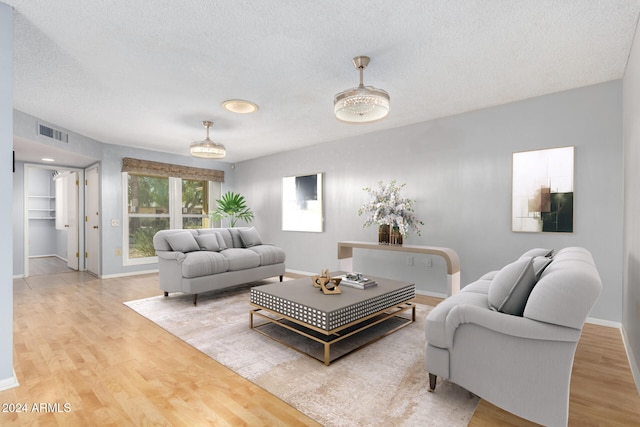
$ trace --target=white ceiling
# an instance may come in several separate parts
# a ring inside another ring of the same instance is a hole
[[[14,9],[14,109],[103,142],[187,155],[190,142],[206,137],[202,120],[214,120],[211,138],[227,146],[227,161],[231,163],[318,143],[396,127],[623,77],[640,9],[640,0],[459,0],[347,0],[303,1],[298,0],[248,1],[210,0],[155,1],[145,0],[9,0]],[[391,95],[391,115],[374,124],[349,125],[337,121],[333,115],[333,95],[358,84],[358,74],[350,60],[359,54],[372,57],[363,82],[385,90]],[[238,115],[223,110],[220,103],[233,97],[251,100],[261,108],[253,115]]]

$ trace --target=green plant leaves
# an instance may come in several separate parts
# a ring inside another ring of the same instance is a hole
[[[227,218],[229,219],[230,227],[235,227],[237,221],[242,220],[248,223],[254,219],[254,213],[248,208],[244,197],[238,193],[231,192],[227,192],[218,200],[216,200],[217,206],[216,210],[211,214],[215,219],[220,220]]]

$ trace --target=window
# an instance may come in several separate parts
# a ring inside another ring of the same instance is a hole
[[[209,200],[208,181],[197,181],[184,179],[182,182],[182,228],[186,229],[201,228],[208,224]]]
[[[123,172],[123,181],[126,185],[125,194],[126,217],[124,235],[124,265],[155,263],[157,259],[153,245],[153,237],[158,231],[173,228],[200,228],[219,225],[210,223],[208,216],[210,200],[215,200],[220,197],[220,182],[169,177],[162,177],[145,175],[132,172]]]

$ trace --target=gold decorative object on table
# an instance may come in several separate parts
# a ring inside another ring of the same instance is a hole
[[[339,289],[339,285],[342,279],[341,277],[330,277],[329,270],[325,269],[318,275],[312,276],[312,280],[313,286],[321,289],[324,294],[340,294],[341,290]]]

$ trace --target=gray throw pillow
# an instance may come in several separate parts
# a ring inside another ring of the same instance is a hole
[[[533,268],[536,280],[536,282],[539,280],[544,270],[552,261],[552,259],[548,257],[542,256],[538,256],[533,259]]]
[[[218,232],[216,232],[212,233],[216,236],[218,242],[219,250],[224,250],[228,248],[223,236],[222,237],[222,233]]]
[[[201,250],[209,251],[213,251],[217,252],[221,250],[218,242],[218,238],[215,233],[206,234],[194,236]]]
[[[179,232],[165,235],[165,238],[171,247],[173,251],[181,252],[185,253],[200,250],[200,247],[196,241],[193,234],[187,230],[183,232]]]
[[[262,244],[262,240],[260,236],[255,227],[253,227],[246,229],[239,229],[239,233],[243,243],[244,247],[248,248],[249,247],[260,245]]]
[[[536,279],[533,267],[533,258],[529,257],[524,257],[502,268],[496,275],[490,285],[488,295],[488,299],[489,305],[492,310],[514,315],[522,316],[530,293],[535,285]]]
[[[553,253],[553,249],[538,248],[534,248],[527,251],[519,258],[528,257],[532,257],[534,258],[539,256],[544,257],[550,257]]]

